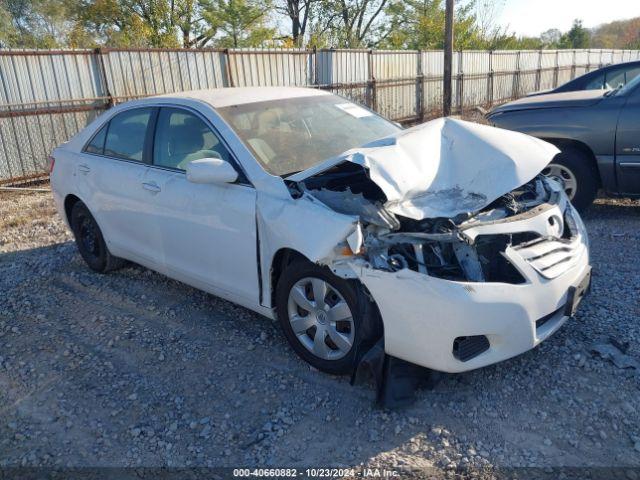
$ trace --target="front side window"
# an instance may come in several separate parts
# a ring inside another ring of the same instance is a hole
[[[130,160],[139,161],[143,161],[143,153],[147,128],[152,112],[152,108],[142,108],[126,111],[118,114],[110,120],[107,131],[104,147],[104,155]]]
[[[387,120],[362,107],[334,95],[321,95],[244,104],[216,109],[251,151],[265,170],[273,175],[286,176],[309,168],[327,159],[331,158],[352,148],[358,147],[377,139],[397,133],[401,129]]]
[[[227,150],[214,133],[198,116],[184,110],[172,108],[161,108],[158,118],[155,135],[153,154],[153,164],[158,166],[182,170],[186,170],[187,164],[194,160],[206,158],[220,158],[230,162],[230,157]]]
[[[604,73],[601,73],[590,80],[589,80],[585,86],[585,90],[592,90],[603,89],[604,87]]]

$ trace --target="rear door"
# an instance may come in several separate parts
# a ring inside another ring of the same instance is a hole
[[[152,131],[150,127],[157,112],[156,108],[145,107],[126,110],[117,114],[98,131],[85,147],[77,166],[76,176],[81,199],[86,203],[98,223],[113,254],[130,259],[157,269],[161,264],[157,241],[156,226],[149,215],[149,205],[155,193],[145,188],[144,179],[148,166],[149,153],[147,149]]]
[[[630,95],[620,114],[616,136],[616,169],[619,192],[623,194],[640,194],[640,85],[638,85]]]
[[[162,107],[157,119],[153,149],[153,161],[144,181],[159,189],[154,198],[152,210],[161,245],[166,270],[169,275],[198,287],[240,302],[257,304],[259,300],[255,208],[256,192],[245,178],[230,151],[208,120],[195,111],[173,107]],[[236,167],[240,176],[236,183],[219,185],[190,183],[186,178],[185,169],[190,161],[208,157],[221,157]]]

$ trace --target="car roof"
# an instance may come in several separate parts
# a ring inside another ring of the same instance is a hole
[[[295,87],[227,87],[221,88],[195,90],[161,95],[150,98],[173,99],[192,99],[201,101],[209,104],[215,108],[220,108],[229,106],[275,100],[304,97],[330,95],[329,92],[313,88]]]
[[[610,70],[608,69],[622,68],[630,66],[640,65],[640,60],[636,60],[634,61],[623,62],[617,63],[613,63],[606,65],[599,69],[597,70],[606,70],[604,69]]]
[[[579,87],[586,82],[604,73],[608,73],[612,70],[640,66],[640,59],[635,61],[632,61],[619,63],[609,64],[594,70],[592,70],[576,77],[551,90],[554,92],[559,92],[572,91],[572,89],[577,86]]]

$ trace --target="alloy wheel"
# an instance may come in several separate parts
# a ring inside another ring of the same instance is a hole
[[[563,187],[566,194],[570,201],[574,199],[577,189],[577,180],[575,174],[568,168],[563,165],[551,163],[541,173],[560,182]]]

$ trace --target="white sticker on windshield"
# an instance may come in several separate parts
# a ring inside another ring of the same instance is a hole
[[[351,103],[344,103],[340,104],[336,104],[335,106],[340,109],[352,116],[356,118],[361,118],[371,116],[373,115],[373,113],[364,108]]]

